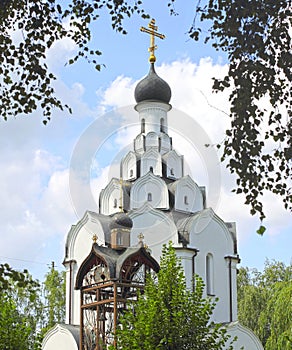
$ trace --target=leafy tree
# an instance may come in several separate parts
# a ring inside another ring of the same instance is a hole
[[[51,328],[57,323],[65,323],[65,272],[56,270],[55,266],[53,261],[49,271],[45,276],[45,279],[43,285],[42,313],[41,317],[39,319],[39,331],[36,337],[34,347],[35,350],[40,350],[42,341],[47,331]]]
[[[157,279],[152,276],[148,276],[144,293],[140,296],[138,301],[129,308],[123,316],[121,320],[121,327],[117,332],[117,349],[142,349],[146,350],[161,349],[171,350],[172,349],[223,349],[229,337],[226,333],[226,329],[210,321],[216,302],[210,299],[203,299],[203,292],[204,286],[202,280],[198,277],[196,278],[194,291],[188,290],[186,284],[182,266],[176,256],[174,248],[170,244],[168,247],[164,246],[161,261],[161,268],[157,275]],[[227,348],[232,350],[232,345]]]
[[[69,65],[82,58],[94,65],[97,70],[102,69],[96,58],[102,53],[98,50],[89,48],[89,42],[91,38],[90,23],[98,19],[102,13],[103,17],[107,11],[111,19],[113,29],[126,35],[122,25],[123,17],[130,17],[133,13],[137,13],[145,17],[144,11],[141,7],[141,0],[132,4],[122,0],[96,0],[92,1],[78,0],[65,1],[47,0],[2,0],[0,4],[0,48],[1,52],[0,61],[0,74],[2,78],[0,82],[1,99],[0,106],[0,113],[4,120],[21,113],[29,114],[39,107],[43,110],[44,124],[49,120],[53,109],[57,108],[62,110],[65,106],[70,112],[70,107],[64,104],[56,97],[52,82],[57,78],[48,68],[45,62],[47,51],[55,42],[65,37],[73,40],[78,49],[76,56],[69,60]]]
[[[29,290],[33,292],[39,285],[38,281],[34,281],[31,276],[26,269],[21,272],[17,271],[12,268],[7,263],[5,264],[0,264],[0,292],[1,294],[14,289],[12,288],[18,287],[22,288],[26,287]]]
[[[261,220],[265,219],[261,198],[265,190],[270,191],[282,197],[286,209],[292,208],[291,185],[289,181],[291,177],[292,140],[291,101],[291,80],[292,76],[291,65],[292,60],[291,45],[291,24],[292,4],[291,0],[216,0],[202,1],[198,0],[197,13],[201,21],[206,21],[211,24],[205,41],[211,40],[214,49],[226,51],[230,63],[228,73],[222,80],[214,79],[214,88],[217,93],[231,87],[230,99],[231,105],[231,128],[226,131],[226,137],[223,144],[224,151],[222,161],[227,160],[227,166],[231,172],[237,174],[237,188],[233,191],[245,194],[246,204],[251,205],[251,215],[258,213]],[[193,39],[198,40],[201,31],[195,20],[189,32]],[[265,229],[262,225],[258,232],[262,234]]]
[[[189,31],[189,36],[197,41],[202,31],[197,18],[211,25],[204,41],[210,41],[215,49],[226,51],[230,63],[228,74],[222,80],[214,79],[214,88],[217,92],[231,87],[230,99],[231,105],[231,125],[222,144],[217,146],[223,148],[222,161],[226,161],[231,173],[237,174],[235,193],[243,193],[252,215],[258,214],[262,221],[265,217],[261,199],[265,191],[270,191],[282,197],[286,209],[292,209],[291,185],[288,183],[291,176],[292,141],[291,114],[291,34],[291,0],[198,0],[197,13]],[[102,69],[98,58],[102,52],[90,46],[90,41],[93,34],[90,25],[103,16],[109,16],[114,30],[126,35],[122,20],[136,14],[148,19],[143,7],[143,1],[111,0],[72,0],[67,2],[55,0],[2,0],[0,4],[0,50],[0,89],[1,93],[0,110],[1,115],[5,120],[20,113],[29,114],[38,108],[42,109],[45,123],[50,119],[53,108],[70,110],[69,106],[63,105],[56,95],[52,84],[56,77],[48,68],[45,62],[47,51],[56,41],[66,37],[72,39],[77,47],[77,54],[67,63],[72,64],[83,58],[98,70]],[[175,0],[166,0],[170,14],[176,15],[174,8]],[[266,229],[262,225],[257,232],[262,235]]]
[[[45,309],[46,329],[53,327],[57,323],[63,323],[65,320],[65,271],[60,272],[56,270],[53,262],[52,264],[50,270],[45,276],[44,287]]]
[[[53,263],[50,271],[46,274],[42,289],[40,282],[33,279],[27,270],[20,272],[13,269],[7,264],[0,264],[0,350],[16,350],[20,349],[37,350],[41,349],[41,342],[46,331],[58,322],[64,322],[65,314],[65,280],[64,272],[59,272],[55,269]]]
[[[13,269],[7,264],[1,264],[0,267],[0,350],[32,349],[35,341],[36,333],[38,329],[38,322],[41,315],[40,309],[41,307],[41,301],[40,297],[41,291],[40,285],[38,281],[34,280],[27,270],[20,272]]]
[[[285,267],[284,263],[266,260],[264,271],[260,273],[257,269],[250,270],[247,268],[240,268],[238,276],[238,317],[241,323],[254,331],[259,337],[264,345],[266,350],[287,350],[291,348],[292,342],[292,266]]]
[[[27,349],[31,349],[30,337],[32,329],[30,325],[30,321],[23,315],[21,315],[17,308],[16,304],[12,298],[7,295],[0,294],[0,350],[14,350],[23,348]]]

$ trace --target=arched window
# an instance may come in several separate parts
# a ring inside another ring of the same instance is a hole
[[[130,173],[130,177],[133,177],[133,170],[131,168]]]
[[[164,118],[161,118],[160,121],[160,132],[164,132],[165,131],[164,122]]]
[[[148,201],[152,201],[152,193],[148,193],[147,198]]]
[[[170,174],[173,175],[174,175],[174,168],[171,168],[170,170]]]
[[[141,121],[141,133],[145,133],[145,120],[144,117]]]
[[[206,256],[206,287],[207,295],[214,295],[214,265],[213,258],[212,254],[208,253]]]
[[[188,202],[188,198],[186,194],[184,197],[184,204],[186,205],[190,204]]]
[[[117,199],[115,197],[114,202],[114,206],[113,204],[114,208],[117,208]]]
[[[153,167],[151,165],[149,169],[150,171],[151,172],[153,173]]]

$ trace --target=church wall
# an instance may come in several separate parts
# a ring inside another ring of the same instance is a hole
[[[181,259],[181,263],[183,268],[186,280],[186,285],[188,289],[193,289],[194,285],[193,281],[193,277],[196,272],[195,269],[195,258],[197,254],[198,253],[196,249],[192,249],[186,248],[177,247],[176,250],[176,255]]]
[[[159,262],[161,254],[163,244],[167,244],[171,240],[175,246],[178,244],[178,238],[177,231],[176,227],[172,221],[163,212],[156,210],[152,208],[147,204],[141,208],[137,211],[133,212],[129,215],[133,221],[133,227],[131,231],[131,237],[130,241],[132,246],[138,245],[138,235],[142,232],[144,236],[144,243],[149,247],[151,251],[151,255]]]
[[[213,314],[213,320],[216,322],[230,322],[236,318],[236,309],[234,311],[236,295],[235,291],[236,285],[236,277],[235,270],[231,272],[232,300],[230,294],[229,259],[224,258],[227,256],[233,256],[233,242],[230,233],[218,217],[210,210],[205,210],[200,219],[200,215],[194,220],[190,234],[190,247],[196,248],[200,249],[195,259],[195,273],[199,274],[203,279],[206,285],[205,290],[205,296],[209,291],[209,295],[213,295],[219,298],[216,308]],[[208,268],[208,257],[211,257],[211,269]],[[211,280],[212,286],[208,286]],[[229,314],[232,309],[232,316]],[[208,276],[211,272],[212,276]]]
[[[80,320],[80,291],[74,290],[75,284],[75,279],[80,266],[90,252],[92,245],[92,239],[93,235],[97,235],[99,244],[104,244],[105,240],[105,234],[101,224],[98,220],[98,214],[94,217],[88,211],[83,218],[74,228],[73,232],[70,230],[70,238],[68,243],[67,254],[68,254],[64,262],[66,269],[66,322],[69,322],[69,317],[71,320],[71,324],[79,324]],[[75,262],[71,264],[73,268],[70,273],[70,263],[73,259]],[[70,286],[70,275],[72,280],[71,287]],[[68,316],[71,309],[71,317]],[[71,307],[70,309],[69,303],[71,303]]]

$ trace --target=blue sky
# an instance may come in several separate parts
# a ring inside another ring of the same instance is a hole
[[[1,169],[0,179],[1,197],[0,209],[1,215],[0,262],[7,262],[16,268],[26,268],[36,277],[41,279],[52,261],[61,269],[64,251],[64,242],[71,225],[77,223],[86,209],[97,210],[98,193],[112,175],[118,176],[117,160],[131,145],[137,129],[135,124],[134,99],[133,94],[135,85],[148,71],[148,56],[149,36],[139,31],[140,26],[147,26],[148,22],[135,16],[124,23],[129,33],[125,37],[112,31],[108,19],[103,18],[93,28],[92,44],[104,53],[98,59],[106,66],[99,73],[83,61],[69,67],[63,64],[73,56],[76,48],[69,40],[63,40],[48,52],[48,65],[59,78],[55,86],[57,95],[74,109],[72,115],[56,111],[51,122],[43,127],[41,115],[37,112],[30,116],[19,116],[7,122],[0,121]],[[177,1],[176,9],[179,16],[169,17],[167,7],[157,6],[157,1],[147,1],[147,10],[156,20],[160,32],[166,35],[165,41],[157,40],[158,49],[156,66],[158,74],[168,82],[172,90],[172,104],[174,108],[170,133],[174,140],[174,147],[184,156],[195,182],[208,188],[212,180],[207,161],[203,159],[195,143],[188,142],[179,135],[181,128],[178,116],[181,111],[193,120],[196,132],[203,130],[212,143],[220,142],[224,136],[224,130],[228,125],[228,94],[211,94],[212,77],[223,75],[227,69],[226,56],[201,43],[195,43],[188,39],[187,33],[195,12],[193,1]],[[262,238],[255,233],[260,221],[249,215],[249,209],[243,205],[243,198],[229,193],[235,181],[221,164],[220,186],[214,209],[225,221],[236,221],[239,249],[242,265],[262,269],[266,258],[283,261],[287,264],[291,262],[292,230],[291,216],[283,208],[281,201],[269,194],[265,198],[267,231]],[[87,179],[78,177],[72,169],[77,164],[87,169]]]

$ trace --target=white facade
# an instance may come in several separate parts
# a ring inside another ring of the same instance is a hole
[[[189,175],[184,176],[183,156],[179,155],[172,147],[171,138],[168,134],[167,113],[171,108],[167,100],[141,100],[141,90],[136,108],[141,125],[141,133],[135,138],[133,148],[121,161],[121,179],[113,178],[100,194],[100,213],[86,212],[84,216],[68,233],[64,263],[67,274],[66,287],[66,323],[70,325],[80,325],[80,308],[79,291],[74,289],[76,276],[82,263],[89,253],[91,248],[93,234],[98,237],[98,245],[110,246],[110,227],[111,215],[123,209],[133,221],[130,237],[130,246],[136,246],[138,242],[138,235],[143,233],[144,241],[150,249],[154,258],[159,261],[163,244],[172,241],[184,268],[188,288],[192,288],[192,278],[194,274],[200,275],[205,283],[205,296],[218,297],[219,301],[213,313],[213,321],[228,324],[229,333],[239,337],[234,349],[240,349],[242,345],[246,350],[263,349],[259,341],[251,331],[241,326],[237,321],[237,309],[236,266],[239,261],[237,250],[235,223],[226,223],[213,212],[206,204],[205,188],[199,187]],[[65,350],[77,349],[68,335],[69,329],[61,326],[49,331],[43,344],[43,350],[53,350],[59,348]],[[62,336],[69,340],[65,346]],[[59,341],[62,346],[55,345]]]

